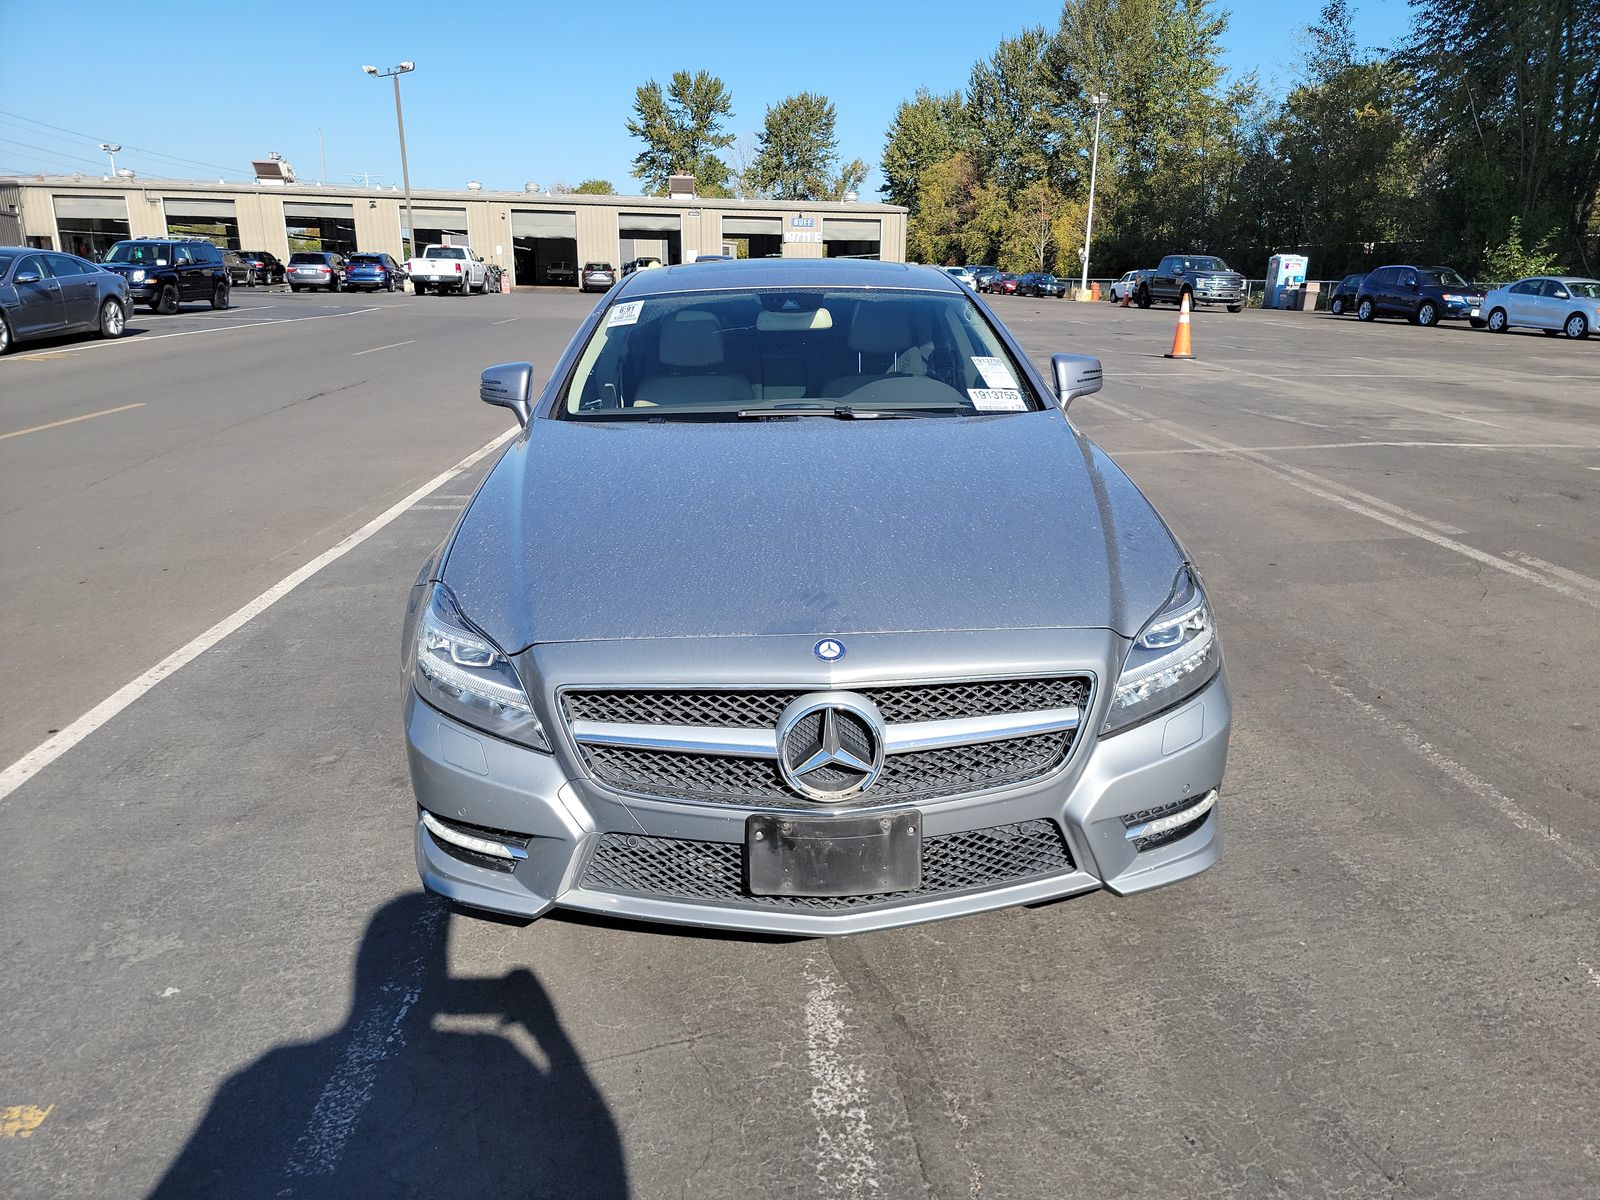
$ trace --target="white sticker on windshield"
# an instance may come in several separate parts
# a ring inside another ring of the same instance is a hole
[[[641,315],[643,304],[642,300],[615,305],[610,311],[606,327],[635,324]]]
[[[1012,389],[991,388],[989,389],[967,389],[967,393],[974,408],[981,412],[1026,411],[1027,405],[1020,390]]]
[[[975,356],[972,360],[990,389],[1016,390],[1018,385],[1006,362],[998,357],[981,357]]]

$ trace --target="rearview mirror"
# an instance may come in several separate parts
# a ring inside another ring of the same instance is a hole
[[[486,404],[512,409],[520,425],[525,428],[531,419],[533,370],[532,363],[519,362],[492,366],[482,372],[480,384],[480,397]]]
[[[1061,407],[1065,411],[1075,399],[1101,390],[1103,375],[1101,363],[1098,357],[1071,353],[1058,353],[1052,356],[1052,367],[1057,395]]]

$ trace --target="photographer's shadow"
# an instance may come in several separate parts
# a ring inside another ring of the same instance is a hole
[[[446,953],[450,915],[440,902],[417,892],[392,901],[373,915],[358,955],[353,1002],[344,1026],[325,1039],[274,1049],[224,1083],[188,1143],[151,1194],[152,1200],[205,1198],[548,1197],[618,1200],[629,1193],[617,1126],[534,975],[521,966],[498,978],[452,979]]]

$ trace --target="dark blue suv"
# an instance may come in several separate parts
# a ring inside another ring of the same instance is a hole
[[[115,243],[100,265],[127,280],[131,299],[165,315],[175,313],[182,302],[207,300],[214,309],[228,309],[231,283],[227,266],[218,247],[207,239],[190,237],[133,238]]]
[[[376,291],[380,288],[392,292],[404,282],[404,274],[398,263],[386,253],[355,253],[345,259],[345,287],[350,290]]]

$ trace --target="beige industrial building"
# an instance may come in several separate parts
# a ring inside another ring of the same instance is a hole
[[[732,254],[751,257],[857,257],[904,261],[907,210],[893,206],[858,203],[808,203],[676,195],[669,198],[512,192],[413,190],[411,207],[418,248],[438,243],[469,244],[476,253],[506,268],[516,285],[576,285],[578,268],[587,261],[620,264],[648,255],[668,264],[691,260],[697,254]],[[298,183],[239,183],[62,176],[0,177],[0,245],[27,245],[98,257],[119,239],[143,236],[205,236],[228,248],[270,252],[283,259],[296,250],[387,252],[397,258],[406,257],[404,198],[397,190]]]

